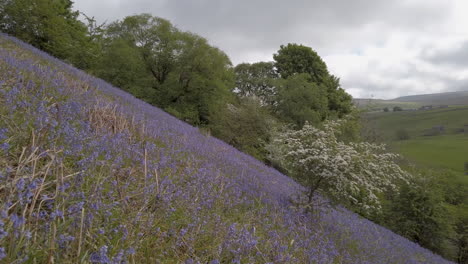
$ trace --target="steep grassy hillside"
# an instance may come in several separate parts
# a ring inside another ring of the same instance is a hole
[[[10,37],[0,34],[0,263],[295,263],[447,263],[444,259],[393,233],[344,209],[321,208],[312,215],[294,206],[292,199],[302,188],[289,178],[214,138],[204,135],[194,128],[102,81],[94,78]]]

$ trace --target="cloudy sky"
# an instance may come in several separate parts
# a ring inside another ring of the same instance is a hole
[[[98,22],[110,22],[132,14],[147,13],[168,19],[180,29],[196,33],[207,38],[211,44],[220,48],[228,54],[234,64],[245,62],[270,61],[281,44],[296,43],[312,47],[324,59],[332,73],[340,77],[343,88],[355,97],[392,99],[399,96],[450,91],[468,90],[468,17],[465,13],[468,9],[468,0],[400,0],[396,1],[380,0],[231,0],[75,0],[75,8],[90,16],[94,16]]]

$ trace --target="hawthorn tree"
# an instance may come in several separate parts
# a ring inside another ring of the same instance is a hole
[[[411,176],[394,162],[398,155],[385,152],[385,146],[365,142],[357,143],[348,143],[340,142],[336,137],[346,119],[337,121],[327,121],[323,124],[323,128],[318,128],[307,123],[299,130],[287,130],[275,136],[268,148],[271,154],[270,158],[278,163],[308,188],[308,199],[310,204],[318,191],[334,199],[358,209],[362,213],[380,211],[379,194],[389,190],[395,190],[397,181],[407,181]]]

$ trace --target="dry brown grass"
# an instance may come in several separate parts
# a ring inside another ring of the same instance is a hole
[[[93,128],[98,132],[103,131],[109,131],[114,134],[127,132],[135,126],[134,121],[130,120],[125,116],[117,110],[117,105],[110,103],[100,103],[94,105],[88,109],[87,113],[88,117],[88,120]]]

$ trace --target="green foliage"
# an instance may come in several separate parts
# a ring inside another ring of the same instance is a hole
[[[399,106],[394,106],[393,108],[393,112],[403,111],[403,109]]]
[[[400,190],[392,199],[388,210],[386,220],[387,224],[391,229],[417,243],[423,246],[447,257],[451,257],[449,252],[449,237],[453,236],[450,224],[450,219],[448,210],[444,202],[444,191],[438,179],[439,175],[426,171],[419,170],[413,173],[415,176],[407,183],[402,183]]]
[[[254,64],[244,63],[240,64],[235,67],[234,70],[236,74],[236,88],[234,92],[241,97],[258,97],[263,105],[274,105],[275,87],[274,81],[279,77],[274,67],[273,62],[259,62]]]
[[[230,91],[234,85],[234,78],[230,60],[224,52],[208,44],[207,40],[195,34],[178,30],[167,20],[146,14],[127,17],[108,26],[105,35],[106,49],[105,47],[102,62],[104,66],[113,61],[114,65],[109,67],[101,66],[103,70],[99,76],[115,84],[136,92],[137,96],[162,108],[181,119],[195,125],[208,125],[216,114],[224,108],[231,96]],[[120,52],[121,60],[116,63],[114,58]],[[129,63],[125,63],[128,58]],[[152,87],[151,91],[148,87]]]
[[[280,118],[288,123],[294,124],[300,128],[307,122],[314,124],[318,124],[325,119],[328,108],[327,93],[325,87],[316,84],[308,81],[309,74],[298,74],[285,79],[278,80],[277,89],[278,89],[277,100],[277,104],[275,107],[275,111]]]
[[[274,54],[275,66],[280,77],[287,81],[279,82],[278,86],[282,86],[282,89],[278,87],[277,97],[275,103],[282,104],[284,109],[284,102],[288,105],[285,109],[280,110],[280,116],[288,122],[292,122],[300,126],[302,126],[306,120],[315,123],[322,121],[327,117],[342,117],[352,111],[352,97],[342,89],[339,82],[339,78],[330,74],[325,63],[320,57],[312,48],[301,45],[291,43],[286,46],[281,46],[278,52]],[[284,88],[291,89],[296,85],[300,86],[295,91],[285,92]],[[292,99],[296,102],[291,102],[291,95],[296,96],[305,96],[306,100],[299,97]],[[307,101],[311,96],[315,97],[309,105]]]
[[[339,78],[333,75],[329,75],[325,81],[323,86],[327,87],[327,91],[329,114],[330,116],[342,118],[345,115],[351,113],[353,109],[352,98],[341,86],[339,82]]]
[[[122,39],[117,39],[109,43],[104,50],[100,59],[94,70],[95,74],[106,80],[112,80],[112,84],[133,94],[138,98],[146,99],[155,97],[154,89],[151,89],[152,82],[152,78],[146,74],[146,66],[143,61],[137,47],[131,43]]]
[[[379,113],[367,114],[363,117],[370,121],[363,124],[366,129],[372,127],[387,140],[391,140],[391,146],[411,162],[415,163],[419,168],[414,170],[415,175],[421,174],[425,177],[417,180],[411,185],[404,185],[405,193],[388,197],[386,202],[392,209],[379,220],[380,224],[387,226],[396,232],[403,234],[414,241],[418,240],[423,244],[452,260],[462,263],[467,261],[468,232],[466,228],[468,221],[468,182],[463,170],[463,165],[466,161],[468,141],[465,135],[456,134],[456,128],[463,126],[467,111],[466,107],[452,107],[441,109],[436,109],[428,111],[406,111],[389,114]],[[424,138],[423,134],[427,129],[439,125],[444,125],[448,134]],[[434,210],[434,215],[430,216],[421,208],[414,212],[410,209],[406,209],[402,203],[408,204],[410,201],[420,207],[425,206]],[[404,126],[411,139],[397,141],[394,135]],[[393,219],[394,213],[401,220]],[[422,228],[428,229],[420,234]],[[404,198],[409,200],[404,202]]]
[[[309,81],[319,84],[324,83],[329,76],[329,72],[325,63],[313,49],[309,47],[301,45],[289,43],[287,46],[281,45],[279,51],[273,55],[275,62],[275,66],[280,76],[285,79],[296,74],[307,73],[309,76]]]
[[[383,108],[384,113],[385,112],[389,112],[389,108],[388,107],[384,107],[386,108]]]
[[[59,58],[67,60],[76,66],[83,69],[90,68],[96,47],[88,34],[87,28],[85,24],[78,20],[79,11],[72,11],[72,6],[73,2],[69,0],[6,0],[0,7],[0,30],[19,38]]]
[[[356,142],[360,142],[361,140],[361,135],[362,125],[360,116],[360,112],[355,109],[353,109],[353,111],[343,119],[342,118],[341,125],[337,128],[338,130],[336,134],[338,142],[339,141],[347,143]]]
[[[252,98],[242,98],[236,105],[230,104],[223,113],[218,116],[219,120],[215,121],[212,127],[213,135],[224,140],[225,141],[238,149],[251,155],[260,160],[266,161],[267,157],[267,152],[264,146],[269,143],[272,129],[276,126],[276,121],[266,109],[260,105],[258,101]]]

